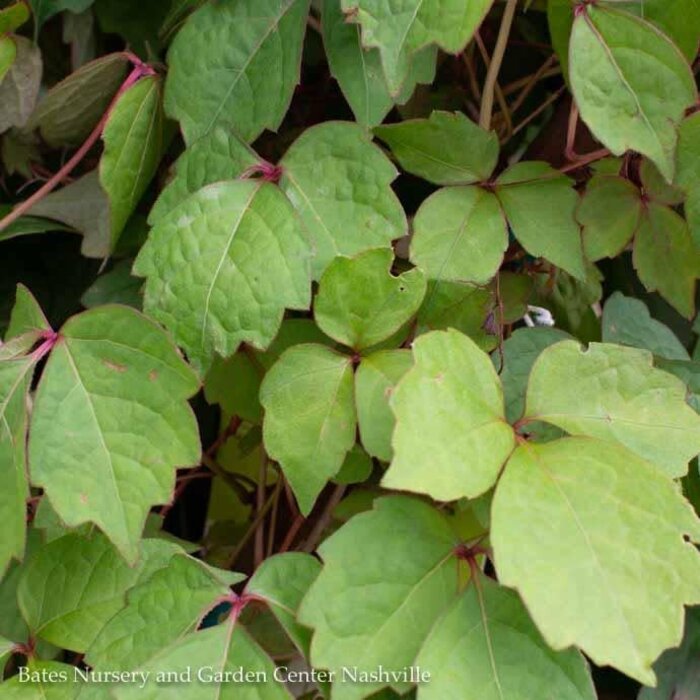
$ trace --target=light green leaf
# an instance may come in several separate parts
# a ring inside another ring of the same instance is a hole
[[[82,12],[88,8],[93,4],[94,0],[29,0],[33,10],[35,17],[36,32],[38,32],[44,23],[53,16],[63,11],[67,10],[76,14]]]
[[[267,371],[287,348],[303,343],[314,343],[332,345],[332,341],[322,333],[312,319],[290,318],[283,321],[275,338],[265,352],[257,352],[249,348],[243,348],[226,360],[216,358],[205,379],[204,389],[206,398],[209,403],[218,403],[227,415],[235,415],[252,423],[262,423],[262,408],[259,402],[259,393],[260,385]]]
[[[414,269],[395,276],[391,272],[394,256],[390,248],[368,250],[353,258],[337,257],[328,267],[321,278],[314,304],[314,316],[319,328],[332,338],[357,351],[365,349],[384,341],[401,328],[418,310],[426,291],[426,280],[420,269]]]
[[[139,684],[128,684],[114,689],[113,694],[119,700],[173,700],[184,697],[195,700],[293,700],[286,687],[274,679],[275,664],[247,631],[237,623],[236,615],[231,615],[226,622],[215,627],[187,635],[162,649],[156,656],[140,669],[148,674],[148,681],[142,689]],[[168,683],[158,682],[159,674],[185,674],[190,671],[191,681]],[[246,682],[228,682],[224,680],[226,674],[240,673],[241,669],[245,673],[250,673],[253,680]]]
[[[491,175],[498,159],[499,145],[495,132],[486,132],[460,112],[433,111],[429,119],[417,119],[375,128],[374,133],[391,148],[392,152],[405,170],[436,184],[443,185],[469,184],[488,179]]]
[[[678,700],[698,700],[700,696],[700,615],[697,607],[686,611],[685,632],[682,644],[677,648],[666,650],[654,665],[654,670],[658,679],[658,684],[656,688],[643,688],[638,696],[637,700],[672,700],[675,695]]]
[[[277,130],[288,108],[294,88],[299,81],[301,54],[310,0],[223,0],[215,3],[206,3],[190,16],[173,41],[168,54],[169,69],[165,92],[166,113],[180,122],[186,141],[189,145],[208,133],[218,124],[226,125],[250,143],[265,129]]]
[[[260,400],[265,410],[263,429],[264,443],[269,456],[278,461],[296,497],[303,515],[310,512],[317,497],[329,479],[338,473],[348,452],[355,442],[356,421],[353,392],[353,376],[351,359],[322,346],[309,344],[295,346],[286,351],[268,372],[260,388]]]
[[[363,445],[370,455],[387,462],[391,461],[392,456],[391,439],[395,423],[394,416],[390,408],[389,401],[396,385],[413,364],[411,353],[406,350],[386,350],[377,352],[363,358],[355,375],[355,397],[360,436]]]
[[[642,283],[650,291],[656,291],[686,318],[691,318],[695,312],[695,294],[696,278],[700,270],[700,255],[695,245],[688,225],[684,219],[672,209],[650,202],[645,209],[635,239],[633,257],[634,266]]]
[[[13,32],[28,21],[31,17],[31,13],[28,5],[22,1],[17,1],[0,9],[0,36],[12,32]]]
[[[74,666],[55,661],[45,661],[35,658],[27,660],[27,666],[28,679],[23,680],[18,674],[1,684],[3,700],[77,700],[80,689],[79,685],[73,681],[74,675]],[[69,680],[62,680],[62,674]]]
[[[148,76],[142,79],[126,91],[119,99],[111,112],[102,136],[105,146],[99,168],[100,182],[108,197],[110,205],[111,243],[113,248],[132,213],[156,172],[163,151],[163,119],[160,78]]]
[[[274,185],[257,180],[240,180],[209,185],[187,199],[157,222],[135,263],[134,273],[147,278],[144,307],[148,314],[169,328],[192,362],[201,370],[209,368],[215,352],[224,357],[232,355],[243,341],[259,349],[266,349],[278,331],[285,308],[306,309],[310,304],[309,249],[299,222],[289,202]]]
[[[406,234],[408,227],[405,214],[390,185],[399,173],[378,147],[371,143],[370,136],[358,125],[345,122],[327,122],[307,129],[291,146],[280,163],[283,172],[280,185],[298,211],[314,243],[313,277],[317,280],[336,254],[351,256],[371,248],[387,246],[394,240]]]
[[[76,147],[82,144],[99,121],[125,78],[128,65],[126,57],[122,52],[105,55],[84,65],[51,88],[39,103],[29,122],[30,128],[38,128],[44,141],[52,147]]]
[[[535,362],[543,350],[557,342],[571,338],[568,334],[556,328],[541,327],[517,329],[503,344],[503,365],[500,376],[504,391],[506,415],[508,422],[513,423],[522,418],[525,404],[526,391],[531,370]],[[493,353],[493,358],[496,365],[500,363],[500,355],[497,351]]]
[[[33,334],[36,338],[43,333],[52,330],[40,306],[28,288],[22,284],[17,284],[16,296],[5,338],[6,341],[28,334]]]
[[[700,418],[685,402],[685,387],[682,382],[652,365],[652,355],[647,351],[607,344],[593,343],[585,351],[576,341],[565,341],[547,348],[540,356],[532,370],[528,387],[525,414],[528,419],[543,420],[576,435],[584,435],[617,442],[658,466],[672,478],[686,474],[688,462],[700,452]]]
[[[643,683],[654,684],[655,677],[650,665],[664,649],[679,644],[682,634],[682,605],[700,602],[700,559],[694,545],[683,537],[700,540],[700,523],[689,504],[680,496],[675,484],[649,463],[617,445],[588,438],[567,438],[542,445],[524,444],[515,451],[498,485],[492,508],[491,538],[500,582],[516,588],[548,644],[556,650],[576,645],[598,665],[611,665]]]
[[[700,113],[695,113],[682,122],[679,129],[679,138],[677,154],[677,172],[676,183],[686,192],[685,214],[696,247],[700,247]]]
[[[321,570],[321,565],[315,557],[299,552],[288,552],[267,558],[255,572],[246,586],[245,594],[262,598],[299,650],[308,658],[311,632],[296,621],[297,611],[304,596]]]
[[[605,343],[617,343],[647,350],[657,356],[671,360],[690,360],[688,352],[678,338],[667,326],[653,318],[643,301],[615,292],[606,302],[603,312],[602,323],[602,338]]]
[[[437,53],[434,47],[428,47],[418,52],[413,56],[411,68],[400,95],[395,99],[391,96],[382,70],[379,52],[375,49],[365,50],[362,46],[359,26],[347,22],[341,10],[340,0],[323,0],[322,17],[322,31],[324,45],[329,66],[353,112],[357,122],[366,128],[371,128],[381,123],[396,101],[403,103],[409,99],[417,83],[432,83],[435,75]]]
[[[324,566],[302,603],[299,613],[300,622],[314,628],[311,650],[311,661],[314,667],[332,670],[342,679],[342,668],[355,668],[359,671],[375,671],[381,664],[387,671],[398,671],[414,662],[418,651],[433,625],[458,592],[458,562],[452,553],[459,540],[441,513],[419,500],[401,496],[376,499],[373,510],[357,515],[322,544],[319,550]],[[359,700],[388,685],[384,682],[354,683],[346,677],[345,682],[334,684],[333,700]],[[399,681],[391,684],[398,693],[406,692],[408,685]]]
[[[577,278],[585,278],[585,272],[580,231],[575,218],[575,213],[579,198],[571,180],[545,163],[533,161],[517,163],[498,178],[496,193],[515,237],[531,255],[544,258]]]
[[[70,231],[70,228],[49,219],[32,216],[20,216],[18,219],[0,231],[0,241],[3,241],[22,236],[57,231]],[[0,204],[0,217],[3,217],[11,212],[13,207],[9,205],[4,205]]]
[[[414,365],[398,384],[391,399],[391,407],[397,419],[393,437],[394,459],[382,482],[385,487],[428,494],[436,500],[449,501],[464,497],[473,498],[487,491],[494,483],[501,468],[515,445],[514,431],[505,421],[502,389],[497,375],[489,357],[479,349],[471,339],[453,330],[432,332],[419,337],[413,345]]]
[[[29,460],[32,483],[43,488],[59,516],[70,527],[89,521],[98,525],[131,563],[139,556],[137,546],[149,508],[170,499],[175,480],[175,468],[197,464],[201,455],[195,416],[186,401],[198,388],[196,377],[158,326],[129,307],[102,306],[74,317],[65,324],[45,368],[35,398],[29,442]]]
[[[28,394],[36,361],[32,356],[0,361],[0,482],[3,486],[0,490],[0,522],[2,522],[2,536],[0,540],[0,579],[3,576],[9,563],[13,558],[19,560],[23,557],[25,547],[26,525],[26,500],[29,495],[26,471],[26,443],[28,420]]]
[[[576,210],[576,218],[583,228],[582,232],[584,251],[588,259],[594,262],[606,257],[613,258],[620,254],[632,239],[638,227],[643,211],[643,206],[638,189],[629,181],[617,176],[596,175],[588,182],[585,193]]]
[[[195,630],[205,613],[214,607],[217,601],[229,593],[229,588],[216,579],[200,562],[184,555],[172,557],[166,565],[128,592],[125,606],[107,622],[88,649],[86,657],[87,663],[94,668],[109,670],[126,670],[138,668],[147,663],[162,649]]]
[[[362,29],[362,42],[365,47],[375,47],[379,50],[390,93],[398,94],[409,73],[412,56],[420,49],[430,44],[436,44],[447,52],[456,54],[462,51],[484,18],[494,0],[473,0],[466,5],[462,0],[409,0],[398,5],[378,0],[341,0],[342,11],[354,22],[359,23]]]
[[[492,193],[476,187],[465,186],[444,188],[434,193],[422,203],[414,219],[414,231],[410,248],[411,261],[426,273],[429,280],[483,283],[490,281],[500,267],[508,242],[507,225],[496,198]]]
[[[212,183],[235,179],[242,175],[247,169],[259,163],[260,159],[255,152],[232,132],[218,125],[207,134],[190,145],[173,166],[174,176],[163,190],[150,211],[148,220],[151,225],[155,225],[170,211],[180,204],[183,200],[203,187]]]
[[[668,181],[672,180],[675,168],[676,128],[684,115],[684,110],[697,100],[697,92],[690,67],[678,48],[661,32],[648,22],[616,9],[585,5],[574,20],[570,49],[570,77],[573,93],[582,118],[595,136],[617,156],[632,148],[649,157]]]
[[[418,700],[445,700],[459,692],[461,700],[529,700],[551,698],[558,700],[595,700],[596,695],[586,663],[581,654],[574,650],[555,652],[547,646],[517,595],[480,574],[479,580],[472,583],[435,626],[418,656],[416,665],[432,674],[430,681],[418,688]]]
[[[2,36],[0,39],[0,83],[2,81],[12,66],[16,58],[17,52],[17,47],[13,38],[9,36]]]
[[[80,252],[87,257],[96,258],[105,258],[110,254],[111,246],[110,213],[109,201],[100,184],[97,170],[93,170],[69,184],[45,197],[30,209],[31,214],[62,222],[84,235]]]
[[[86,652],[103,627],[126,603],[125,597],[128,590],[137,584],[146,580],[169,561],[180,550],[177,546],[163,540],[147,539],[139,544],[137,566],[129,566],[106,538],[97,533],[87,537],[76,533],[66,535],[38,548],[28,560],[20,578],[17,595],[20,609],[32,633],[63,648],[78,652]]]
[[[601,0],[599,5],[625,10],[654,24],[667,34],[682,51],[688,61],[692,61],[696,57],[700,35],[700,2],[696,0],[607,0]],[[574,0],[548,0],[547,7],[550,33],[552,37],[553,44],[565,74],[568,74],[569,42],[574,15]]]
[[[20,127],[24,126],[33,110],[36,102],[40,86],[42,74],[42,63],[41,52],[28,38],[14,35],[12,39],[16,47],[16,57],[0,83],[0,135],[12,127]]]

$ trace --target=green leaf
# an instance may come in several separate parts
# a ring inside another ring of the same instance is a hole
[[[368,480],[372,473],[373,469],[373,464],[372,459],[360,444],[355,444],[347,454],[341,468],[333,479],[334,483],[341,485],[360,484]]]
[[[23,557],[25,546],[26,520],[26,500],[29,496],[26,472],[26,441],[28,421],[28,394],[36,361],[32,356],[0,361],[0,483],[4,484],[0,492],[0,520],[3,524],[3,533],[0,539],[0,579],[13,558],[19,560]]]
[[[141,294],[142,280],[136,278],[131,275],[132,260],[123,260],[118,263],[109,271],[99,276],[95,281],[82,295],[81,302],[86,308],[91,308],[106,304],[118,303],[140,309],[142,303]]]
[[[633,255],[634,266],[641,281],[648,291],[656,291],[680,313],[687,318],[691,318],[695,312],[695,294],[696,278],[700,269],[700,256],[694,242],[688,225],[684,219],[672,209],[650,202],[645,209],[635,239]]]
[[[17,56],[17,47],[13,38],[9,36],[2,36],[0,39],[0,83],[2,81],[12,66]]]
[[[44,23],[49,19],[60,12],[67,10],[76,14],[83,12],[93,4],[94,0],[29,0],[35,16],[35,31],[38,33]]]
[[[496,193],[506,216],[516,238],[531,255],[544,258],[577,278],[583,278],[585,273],[580,230],[575,218],[575,213],[579,198],[571,180],[545,163],[533,161],[517,163],[498,178]]]
[[[39,103],[29,122],[30,128],[38,128],[44,141],[52,147],[77,147],[83,143],[100,120],[126,76],[128,61],[122,52],[109,54],[96,59],[84,65],[51,88]]]
[[[596,175],[589,182],[576,211],[576,218],[583,228],[583,246],[586,257],[593,262],[606,257],[613,258],[620,254],[632,239],[638,227],[644,210],[638,189],[629,181],[617,176]]]
[[[681,53],[665,35],[648,22],[616,9],[586,5],[574,20],[570,49],[570,78],[574,97],[579,108],[581,116],[596,138],[615,154],[620,155],[631,148],[653,160],[668,182],[673,179],[677,129],[686,108],[697,100],[697,92],[690,67]]]
[[[461,700],[532,700],[536,698],[555,698],[559,700],[595,700],[596,696],[586,663],[581,654],[573,650],[555,652],[547,646],[517,595],[479,574],[479,581],[475,580],[435,626],[418,656],[416,665],[431,672],[431,681],[419,687],[418,700],[441,700],[454,694],[459,689]]]
[[[696,247],[700,246],[700,113],[695,113],[682,122],[679,129],[679,138],[677,154],[677,174],[676,183],[686,192],[685,214]]]
[[[669,478],[635,454],[613,444],[587,438],[567,438],[542,445],[525,444],[518,448],[510,460],[496,490],[492,510],[491,536],[499,579],[504,585],[516,588],[548,644],[556,650],[576,645],[598,665],[611,665],[643,683],[654,684],[655,677],[650,665],[664,649],[679,644],[682,634],[682,606],[699,602],[700,559],[694,545],[683,538],[700,539],[700,521]]]
[[[500,375],[504,393],[506,416],[508,422],[513,423],[522,418],[525,405],[526,392],[531,370],[536,360],[547,347],[570,337],[567,333],[556,328],[536,327],[534,328],[518,328],[503,344],[503,365]],[[494,352],[494,362],[498,366],[500,362],[500,353]]]
[[[603,313],[602,324],[602,338],[604,342],[626,345],[647,350],[657,356],[671,360],[690,360],[688,352],[678,338],[668,327],[651,316],[647,307],[641,300],[626,296],[616,291],[606,302]]]
[[[299,650],[308,657],[311,635],[309,630],[296,621],[297,611],[304,596],[321,571],[321,565],[315,557],[299,552],[288,552],[267,558],[255,572],[246,586],[245,593],[263,599]]]
[[[140,667],[152,659],[162,649],[196,629],[203,616],[223,597],[230,592],[227,586],[215,578],[200,562],[184,555],[172,556],[166,565],[128,592],[126,605],[107,622],[88,649],[86,657],[87,663],[94,668],[110,670],[127,670]]]
[[[48,195],[31,207],[30,214],[56,220],[71,227],[83,235],[81,253],[87,257],[102,258],[109,256],[111,249],[110,210],[109,201],[100,184],[97,170],[93,170],[57,191]]]
[[[428,494],[436,500],[449,501],[464,497],[473,498],[487,491],[495,482],[501,468],[515,444],[514,431],[505,421],[502,389],[491,360],[467,337],[453,330],[433,332],[419,337],[413,345],[414,365],[397,386],[391,399],[391,406],[397,420],[393,437],[394,459],[382,482],[385,487]]]
[[[642,190],[646,197],[658,203],[672,206],[676,206],[682,204],[684,200],[684,194],[682,190],[674,184],[668,184],[657,168],[649,159],[643,158],[639,166],[639,176]]]
[[[376,49],[366,51],[362,46],[359,26],[347,22],[341,10],[340,0],[323,0],[322,15],[322,31],[324,45],[331,73],[335,77],[359,124],[366,128],[371,128],[381,123],[396,101],[403,103],[411,96],[417,83],[432,83],[435,76],[437,53],[432,46],[415,53],[412,64],[401,94],[394,99],[390,94],[382,69],[380,55]]]
[[[22,236],[44,233],[55,231],[70,231],[70,228],[46,218],[42,218],[33,216],[22,216],[1,231],[0,232],[0,241],[3,241]],[[10,213],[12,207],[8,205],[0,205],[0,218]]]
[[[417,119],[375,128],[374,133],[388,145],[403,168],[407,171],[431,182],[441,185],[469,184],[489,179],[496,165],[499,151],[499,145],[496,133],[483,130],[460,112],[433,111],[429,119]]]
[[[410,248],[411,261],[426,273],[428,278],[437,282],[448,281],[487,283],[495,274],[501,265],[508,242],[507,225],[496,198],[492,193],[477,187],[465,186],[440,189],[422,203],[414,219],[414,231]]]
[[[334,257],[338,255],[351,256],[371,248],[388,246],[391,241],[406,235],[408,227],[406,217],[399,201],[390,186],[397,175],[396,169],[378,147],[371,143],[370,136],[358,125],[345,122],[327,122],[307,129],[291,146],[280,163],[282,170],[281,187],[299,213],[314,243],[313,277],[317,280]]]
[[[207,3],[190,16],[173,41],[168,54],[169,69],[165,93],[166,113],[179,121],[188,144],[207,134],[218,124],[225,124],[250,143],[266,128],[274,131],[278,128],[288,108],[294,88],[299,81],[301,53],[310,0],[224,0],[216,3]]]
[[[355,442],[356,419],[355,415],[351,358],[339,354],[323,346],[307,344],[295,346],[287,350],[267,373],[260,389],[260,400],[265,410],[263,429],[265,447],[270,457],[278,461],[297,499],[301,512],[306,515],[310,512],[317,497],[329,479],[338,473],[348,452]]]
[[[328,267],[321,278],[314,304],[314,317],[320,329],[333,339],[357,351],[365,349],[386,340],[403,326],[418,310],[426,291],[426,280],[420,269],[414,269],[395,276],[391,270],[394,259],[393,251],[387,248],[369,250],[353,258],[337,257]]]
[[[565,341],[547,348],[540,356],[532,370],[528,387],[525,414],[528,419],[543,420],[576,435],[584,435],[618,442],[658,466],[672,478],[686,474],[688,462],[700,452],[700,418],[685,402],[685,386],[678,379],[653,367],[651,354],[647,351],[607,344],[593,343],[585,351],[576,341]]]
[[[309,249],[299,222],[289,202],[274,185],[257,180],[240,180],[209,185],[187,199],[157,222],[135,263],[134,274],[147,278],[144,307],[147,313],[166,326],[197,368],[204,371],[209,367],[215,352],[224,357],[232,355],[243,341],[263,350],[270,344],[279,329],[285,307],[305,310],[310,304]]]
[[[40,50],[27,38],[15,35],[12,39],[16,47],[16,57],[0,83],[0,135],[12,127],[20,127],[24,126],[33,110],[35,105],[40,86],[42,74],[42,59]]]
[[[163,151],[163,119],[160,78],[148,76],[142,79],[126,91],[119,99],[111,112],[102,136],[105,146],[99,168],[100,183],[107,194],[110,205],[111,243],[113,249],[123,229],[156,172]]]
[[[137,682],[113,689],[114,696],[120,700],[168,700],[185,697],[206,700],[217,698],[228,700],[235,697],[253,700],[293,700],[285,686],[275,680],[275,664],[247,631],[237,623],[236,615],[231,615],[226,622],[215,627],[187,635],[164,648],[140,669],[149,676],[143,688]],[[175,674],[179,677],[189,672],[192,679],[188,682],[163,683],[158,681],[159,674]],[[251,681],[238,683],[224,680],[226,674],[242,673],[250,674]]]
[[[373,510],[357,515],[323,543],[319,549],[324,567],[301,604],[299,622],[314,628],[311,650],[311,661],[314,667],[335,671],[338,679],[343,678],[343,669],[357,667],[358,672],[375,671],[380,665],[389,671],[397,671],[414,663],[417,653],[433,625],[458,592],[458,562],[452,553],[459,540],[441,513],[419,500],[401,496],[376,499]],[[385,682],[354,683],[348,678],[333,687],[334,700],[359,700],[389,684]],[[408,684],[397,681],[391,685],[399,694],[408,690]]]
[[[463,282],[429,281],[426,295],[417,317],[417,329],[419,334],[431,330],[445,330],[453,328],[469,336],[483,349],[490,350],[496,343],[496,337],[488,332],[485,325],[494,305],[494,295],[491,289]]]
[[[84,653],[95,640],[103,627],[126,603],[125,597],[128,590],[151,577],[155,572],[164,567],[179,550],[177,546],[162,540],[148,539],[141,542],[138,549],[139,557],[135,566],[129,566],[104,535],[94,534],[86,537],[76,533],[66,535],[40,547],[29,559],[21,575],[17,592],[18,602],[31,633],[64,648]]]
[[[392,457],[391,439],[395,421],[389,405],[389,401],[399,380],[403,377],[413,364],[410,351],[404,350],[386,350],[377,352],[363,358],[355,375],[355,397],[360,437],[363,445],[370,455],[387,462],[391,461]]]
[[[430,44],[436,44],[449,53],[457,54],[463,50],[491,7],[493,0],[474,0],[467,5],[461,0],[410,0],[399,5],[395,5],[378,0],[341,0],[342,11],[354,22],[359,23],[362,29],[362,42],[365,47],[374,47],[379,50],[390,93],[398,94],[410,70],[412,56],[420,49]]]
[[[0,36],[12,32],[13,32],[28,21],[31,17],[31,13],[28,5],[25,2],[21,1],[9,5],[0,9]]]
[[[638,696],[637,700],[669,700],[675,696],[679,700],[698,700],[700,696],[700,614],[697,608],[686,610],[685,632],[682,644],[677,648],[667,650],[653,666],[658,679],[658,684],[656,688],[643,688]]]
[[[195,417],[186,401],[198,388],[196,377],[158,326],[131,308],[105,305],[74,317],[65,324],[47,362],[35,398],[29,444],[29,461],[33,485],[42,486],[60,518],[71,527],[88,521],[97,524],[131,563],[138,555],[137,545],[150,506],[170,500],[175,480],[175,469],[199,463],[200,447]]]
[[[13,653],[15,647],[15,643],[0,636],[0,668],[4,668],[5,664],[11,653]]]
[[[203,187],[213,183],[238,178],[249,168],[259,163],[260,159],[254,151],[234,134],[223,127],[217,126],[186,149],[173,166],[174,176],[163,190],[149,213],[149,223],[154,226],[170,211],[180,204],[183,200]]]

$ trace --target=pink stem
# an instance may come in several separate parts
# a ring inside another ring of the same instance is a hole
[[[31,356],[36,363],[51,351],[58,341],[59,337],[58,331],[49,330],[42,333],[43,342],[32,352]]]
[[[101,119],[83,144],[63,167],[29,198],[17,206],[0,221],[0,233],[28,211],[38,202],[55,189],[61,182],[81,161],[101,136],[113,109],[120,97],[144,75],[153,75],[155,71],[136,57],[126,53],[127,57],[134,62],[134,67],[120,87]]]

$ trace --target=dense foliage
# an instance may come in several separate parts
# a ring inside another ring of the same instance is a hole
[[[284,698],[463,700],[698,700],[700,694],[700,523],[700,353],[695,284],[700,272],[699,0],[0,0],[0,551],[0,697],[73,699]]]

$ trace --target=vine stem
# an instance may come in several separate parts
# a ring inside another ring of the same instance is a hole
[[[506,0],[506,5],[502,19],[496,43],[486,77],[484,85],[483,98],[481,103],[479,125],[486,130],[490,129],[497,79],[504,56],[518,0]]]
[[[337,485],[327,502],[323,512],[316,522],[312,531],[301,549],[302,552],[310,553],[315,550],[331,520],[333,512],[344,496],[346,489],[346,485]]]
[[[98,123],[82,145],[75,153],[44,185],[25,201],[18,205],[8,214],[0,220],[0,233],[22,216],[58,186],[73,170],[82,160],[101,136],[113,109],[120,97],[142,77],[146,75],[152,75],[156,72],[149,66],[131,54],[125,53],[126,57],[135,64],[133,68],[118,90]]]

